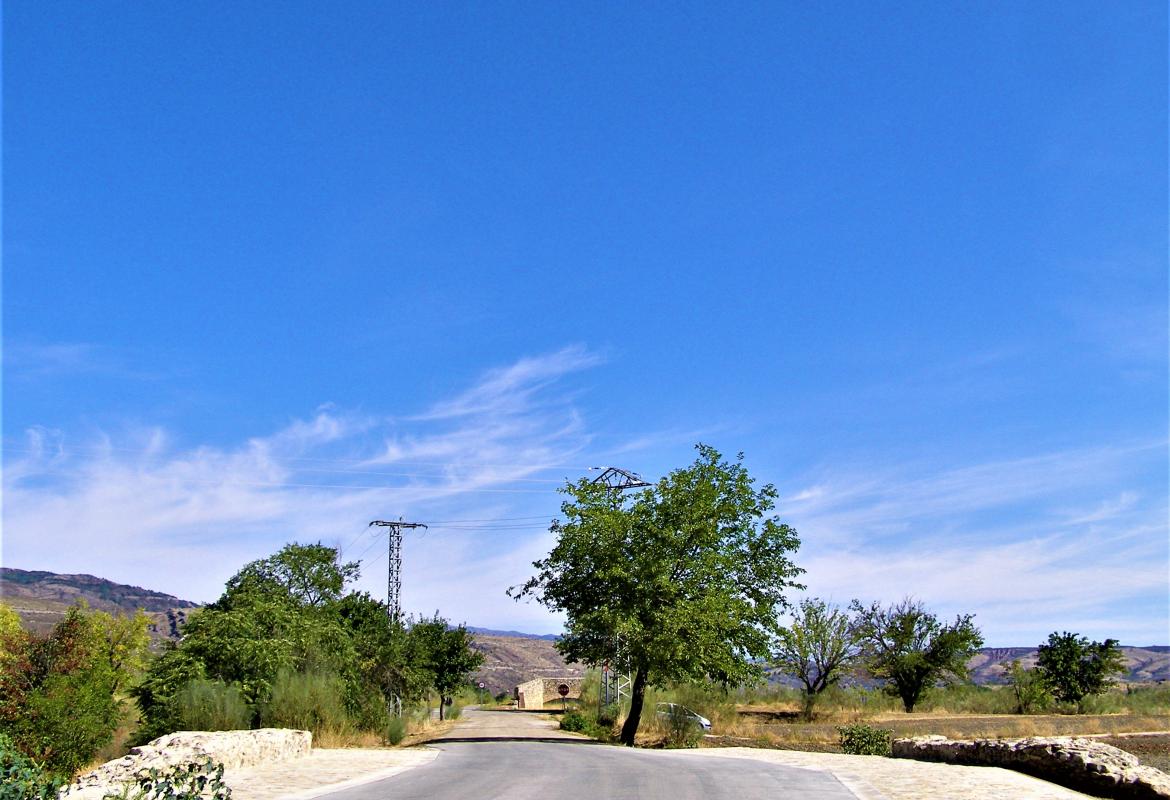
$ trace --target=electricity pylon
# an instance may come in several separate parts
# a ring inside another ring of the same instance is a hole
[[[387,592],[387,604],[389,616],[393,621],[401,618],[400,592],[401,588],[402,546],[403,529],[428,528],[424,523],[406,522],[401,519],[394,521],[373,520],[369,526],[389,527],[388,536],[388,552],[389,558]]]

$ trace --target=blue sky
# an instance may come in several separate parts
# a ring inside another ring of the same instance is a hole
[[[9,2],[4,6],[3,163],[3,564],[95,574],[206,601],[234,570],[294,539],[332,542],[366,563],[361,587],[384,592],[385,554],[364,523],[398,515],[436,524],[407,543],[403,604],[483,626],[556,631],[557,618],[503,596],[547,549],[559,485],[596,464],[617,464],[655,477],[691,461],[697,440],[745,455],[751,472],[781,491],[780,517],[799,529],[808,591],[841,602],[918,596],[943,615],[974,611],[990,645],[1030,645],[1061,629],[1138,644],[1170,643],[1170,548],[1167,524],[1167,9],[1160,3],[901,4],[588,4],[159,4]]]

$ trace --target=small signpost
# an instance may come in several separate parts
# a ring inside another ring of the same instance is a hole
[[[567,706],[567,702],[566,698],[569,693],[570,689],[568,685],[564,683],[558,684],[557,690],[562,699],[562,711],[566,710]]]

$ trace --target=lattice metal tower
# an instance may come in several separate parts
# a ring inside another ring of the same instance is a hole
[[[623,663],[620,637],[615,643],[613,665],[608,661],[603,665],[601,690],[599,694],[599,705],[622,701],[630,696],[632,677],[628,663]],[[613,501],[615,509],[619,507],[621,502],[621,493],[625,490],[646,487],[652,485],[640,475],[620,468],[610,467],[590,467],[591,470],[603,470],[591,483],[602,485],[614,492]],[[620,671],[625,668],[625,675]]]
[[[388,535],[388,554],[389,558],[387,592],[387,605],[390,618],[397,621],[401,616],[400,594],[401,590],[402,545],[403,529],[428,528],[424,523],[406,522],[401,519],[394,521],[373,520],[369,525],[389,528]]]

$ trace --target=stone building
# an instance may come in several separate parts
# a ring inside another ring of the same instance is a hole
[[[579,676],[566,676],[562,677],[536,677],[516,687],[514,693],[519,709],[542,709],[546,703],[552,703],[561,699],[559,687],[563,685],[567,686],[569,690],[566,698],[573,699],[579,699],[583,679]]]

